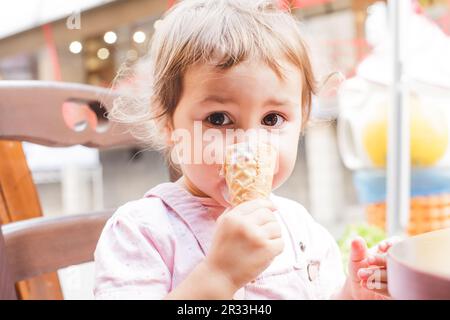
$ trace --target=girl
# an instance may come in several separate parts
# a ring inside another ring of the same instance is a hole
[[[229,131],[258,130],[276,135],[278,161],[273,183],[274,190],[288,179],[294,167],[300,134],[309,116],[312,96],[316,90],[309,58],[296,20],[269,0],[185,0],[174,6],[157,26],[149,54],[150,67],[141,66],[143,89],[131,98],[117,99],[111,116],[118,121],[131,123],[135,135],[159,148],[172,160],[176,161],[183,177],[174,183],[163,183],[149,190],[143,198],[121,206],[105,226],[95,252],[96,274],[94,294],[96,298],[193,299],[284,299],[381,298],[386,296],[386,275],[384,254],[391,244],[381,243],[376,254],[370,255],[362,239],[353,240],[348,279],[344,277],[339,250],[333,238],[324,228],[317,224],[301,205],[291,200],[271,194],[268,199],[256,199],[231,208],[223,191],[224,179],[220,174],[221,163],[203,160],[206,149],[212,145],[219,153],[231,142],[224,138]],[[184,137],[182,155],[177,148],[180,136]],[[211,131],[216,137],[208,146],[204,143],[210,136]]]

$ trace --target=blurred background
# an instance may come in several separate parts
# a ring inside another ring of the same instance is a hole
[[[367,222],[381,229],[385,228],[386,198],[387,111],[390,67],[386,41],[388,32],[388,8],[385,1],[361,0],[299,0],[280,2],[302,21],[305,37],[311,51],[317,79],[323,79],[332,72],[340,72],[341,76],[332,78],[314,100],[313,120],[301,140],[295,171],[288,181],[274,192],[302,203],[317,220],[330,230],[337,240],[353,230],[348,226]],[[2,1],[0,5],[0,80],[50,80],[82,83],[109,88],[121,64],[134,64],[146,53],[149,42],[161,16],[176,1],[166,0],[66,0]],[[408,1],[408,33],[401,37],[407,62],[404,71],[408,86],[407,101],[411,111],[411,219],[406,231],[413,234],[450,226],[450,180],[448,147],[450,119],[447,110],[450,106],[450,0]],[[142,196],[151,187],[170,178],[162,156],[155,151],[141,150],[137,147],[101,150],[77,146],[69,148],[51,148],[23,142],[24,151],[38,191],[44,216],[71,214],[115,207]],[[60,270],[59,274],[65,299],[92,298],[92,263]]]

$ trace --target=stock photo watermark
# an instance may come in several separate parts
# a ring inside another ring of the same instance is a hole
[[[72,30],[80,30],[81,28],[81,10],[79,9],[75,10],[74,10],[70,16],[66,19],[66,25],[67,29]]]
[[[192,130],[184,129],[177,129],[173,130],[170,137],[170,141],[173,147],[170,154],[171,160],[176,164],[205,164],[209,165],[216,164],[223,164],[224,159],[227,146],[239,143],[248,146],[248,152],[258,152],[257,145],[262,144],[270,145],[278,151],[280,142],[278,129],[269,130],[257,129],[250,129],[246,130],[240,129],[228,129],[222,130],[215,128],[204,128],[202,121],[195,121]]]
[[[380,290],[384,289],[382,281],[382,269],[378,268],[373,268],[372,270],[372,274],[368,277],[366,286],[367,286],[368,289],[373,290]]]

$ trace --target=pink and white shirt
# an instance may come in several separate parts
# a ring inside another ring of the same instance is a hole
[[[97,299],[161,299],[180,284],[208,252],[214,232],[216,217],[225,209],[212,199],[195,197],[181,186],[174,183],[163,183],[153,188],[145,194],[144,198],[127,203],[119,208],[106,224],[99,240],[95,253],[95,283],[94,294]],[[275,258],[268,268],[255,279],[236,292],[234,299],[327,299],[344,285],[345,279],[339,250],[335,241],[327,231],[313,220],[304,207],[294,201],[271,194],[270,198],[278,209],[274,213],[282,227],[282,235],[285,245],[283,252]]]

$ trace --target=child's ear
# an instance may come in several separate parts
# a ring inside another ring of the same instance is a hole
[[[171,120],[168,120],[165,125],[163,130],[164,130],[165,135],[166,139],[166,145],[170,147],[173,145],[172,136],[172,134],[174,130],[173,124]]]
[[[319,99],[327,99],[335,97],[340,88],[341,84],[345,81],[345,76],[343,73],[339,72],[333,72],[323,79],[319,84],[317,95]]]

